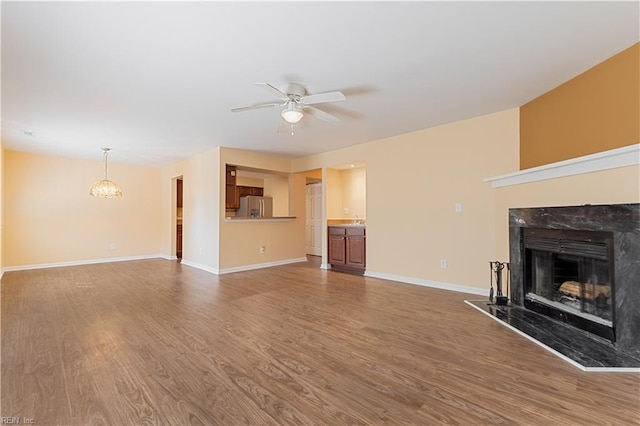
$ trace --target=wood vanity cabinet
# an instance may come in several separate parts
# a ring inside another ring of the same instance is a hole
[[[328,256],[332,269],[355,273],[363,274],[366,266],[366,227],[330,226],[328,229]]]
[[[330,226],[328,234],[329,241],[328,246],[328,251],[329,263],[334,267],[334,265],[340,265],[342,266],[346,265],[346,229],[343,227],[338,227]]]

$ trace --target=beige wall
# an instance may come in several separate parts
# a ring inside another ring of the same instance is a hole
[[[305,202],[305,178],[302,174],[289,177],[289,214],[298,218],[289,221],[277,222],[234,222],[225,220],[224,203],[220,203],[218,216],[220,229],[219,268],[222,272],[231,268],[253,265],[275,263],[305,257],[304,226]],[[291,170],[291,163],[289,159],[269,156],[253,152],[227,148],[220,148],[219,195],[218,200],[224,195],[224,165],[229,164],[289,174]],[[265,246],[265,252],[261,255],[260,246]]]
[[[518,169],[519,121],[518,108],[372,142],[293,161],[293,171],[303,171],[359,161],[366,161],[367,245],[367,271],[475,287],[486,287],[487,264],[496,254],[494,226],[495,220],[495,205],[493,189],[482,178],[508,173]],[[457,202],[463,203],[463,213],[455,213],[454,207]],[[440,269],[440,259],[448,260],[448,269]]]
[[[215,272],[253,265],[275,263],[304,257],[305,184],[308,170],[323,170],[325,217],[342,217],[342,206],[353,203],[344,182],[366,178],[356,177],[330,167],[355,161],[366,161],[367,270],[371,272],[486,289],[487,260],[508,259],[508,208],[531,206],[640,202],[639,166],[494,189],[482,179],[511,172],[518,169],[518,108],[501,112],[291,161],[236,149],[217,148],[162,169],[109,164],[110,177],[124,188],[124,198],[112,200],[95,199],[87,195],[88,186],[101,175],[101,162],[0,151],[2,213],[2,267],[156,254],[175,255],[175,178],[182,175],[184,184],[183,231],[183,262]],[[224,163],[291,174],[288,180],[289,213],[298,219],[284,222],[228,222],[224,220]],[[463,203],[463,213],[454,212],[455,203]],[[448,260],[448,269],[440,269],[440,259]],[[111,241],[116,243],[115,251],[108,248]],[[259,247],[265,245],[267,251],[260,255]]]
[[[343,196],[342,192],[343,190],[342,175],[340,170],[329,168],[327,168],[323,180],[326,184],[325,186],[326,192],[323,203],[325,206],[326,217],[330,219],[337,219],[342,217],[342,204]]]
[[[497,259],[504,260],[509,259],[508,225],[508,208],[542,207],[547,206],[565,206],[593,204],[640,203],[640,165],[627,167],[535,182],[499,188],[495,189],[496,210],[497,214],[495,223],[497,247]]]
[[[526,104],[521,107],[520,120],[521,131],[520,168],[523,169],[635,144],[640,142],[640,42],[636,44]]]
[[[305,172],[305,176],[310,179],[318,180],[322,180],[322,169],[314,169],[316,170],[312,170]]]
[[[242,186],[246,186],[259,187],[264,188],[264,179],[252,178],[237,176],[236,181],[236,185]]]
[[[2,142],[0,140],[0,277],[2,276],[3,270],[2,250],[3,232],[3,207],[4,201],[3,194],[4,178],[3,171],[4,155],[4,151],[2,146]]]
[[[172,180],[179,176],[183,177],[183,263],[194,265],[213,272],[217,270],[219,265],[219,247],[218,240],[219,236],[220,194],[220,148],[215,149],[194,156],[163,169],[162,178],[162,253],[168,256],[175,256],[175,192]],[[221,182],[224,186],[224,175]]]
[[[84,261],[124,257],[158,255],[161,251],[161,191],[158,184],[161,174],[160,169],[109,163],[109,177],[123,188],[123,198],[103,199],[89,196],[88,189],[93,182],[103,177],[103,163],[99,160],[86,160],[4,151],[3,231],[2,242],[3,268],[31,265]]]
[[[366,168],[357,168],[355,169],[341,170],[342,192],[342,208],[349,208],[349,213],[345,215],[343,210],[341,217],[352,219],[356,214],[361,220],[366,218]]]
[[[289,177],[276,176],[264,179],[264,196],[271,197],[273,198],[273,216],[289,216],[289,201],[290,197],[289,190]]]

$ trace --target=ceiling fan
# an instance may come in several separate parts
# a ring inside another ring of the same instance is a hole
[[[283,86],[279,89],[268,83],[254,83],[263,87],[271,93],[281,97],[279,101],[268,102],[230,109],[233,112],[239,112],[256,109],[272,107],[284,107],[281,113],[282,118],[288,123],[292,125],[299,122],[304,116],[305,110],[309,110],[318,118],[332,124],[337,124],[341,119],[320,109],[311,105],[347,100],[342,92],[338,91],[315,94],[308,94],[306,88],[302,85],[298,83],[289,83]]]

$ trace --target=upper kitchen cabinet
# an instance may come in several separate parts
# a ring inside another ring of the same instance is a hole
[[[274,217],[289,217],[289,175],[284,173],[267,170],[251,168],[238,165],[232,165],[226,164],[226,180],[225,184],[226,190],[226,200],[225,204],[227,212],[227,217],[235,217],[240,206],[240,198],[250,196],[270,197],[272,200],[272,213]]]
[[[225,208],[228,210],[234,210],[239,208],[239,199],[236,187],[237,173],[237,166],[226,164],[225,183],[226,190],[225,195]]]
[[[240,197],[249,196],[263,196],[264,194],[264,187],[255,186],[251,186],[237,185],[238,196]]]

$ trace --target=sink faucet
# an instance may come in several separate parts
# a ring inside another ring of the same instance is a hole
[[[358,215],[356,214],[354,214],[354,224],[360,224],[360,221],[358,219]]]

